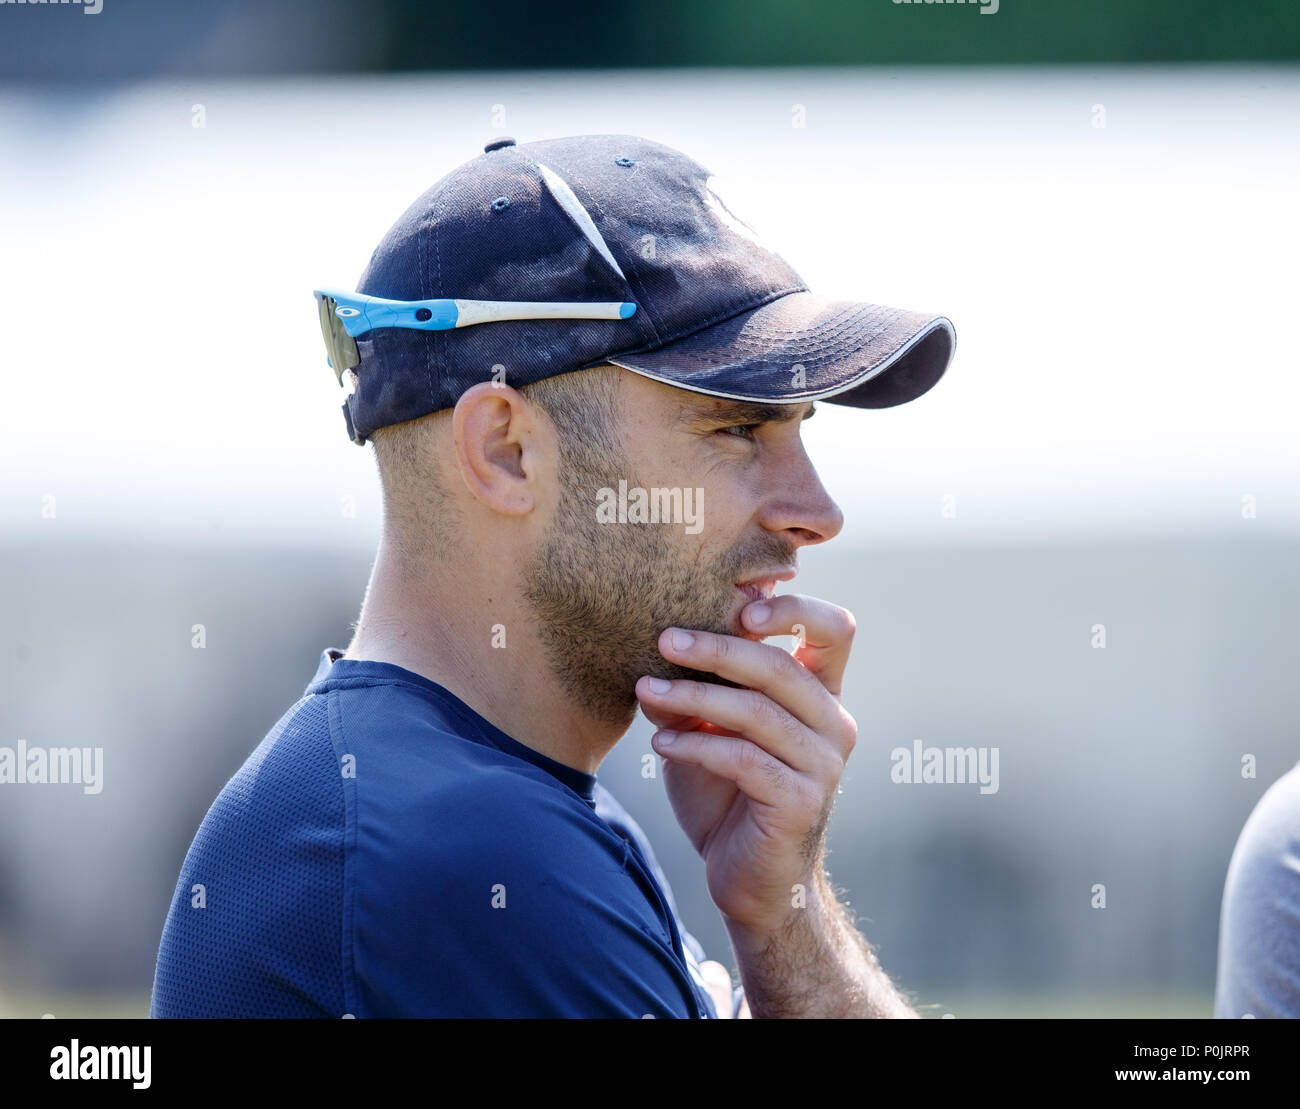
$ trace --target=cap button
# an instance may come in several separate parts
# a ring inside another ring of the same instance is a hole
[[[511,137],[503,137],[485,145],[484,152],[491,152],[502,148],[516,145],[516,141]]]

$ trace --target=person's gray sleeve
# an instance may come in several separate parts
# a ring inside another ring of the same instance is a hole
[[[1215,1010],[1217,1018],[1300,1018],[1300,763],[1264,793],[1242,830],[1228,869],[1221,912]]]

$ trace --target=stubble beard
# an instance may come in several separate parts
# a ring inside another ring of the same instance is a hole
[[[694,560],[671,537],[680,524],[601,523],[596,519],[597,489],[617,486],[617,480],[603,480],[612,468],[626,476],[630,469],[621,463],[615,469],[603,464],[598,475],[584,466],[568,466],[563,492],[548,534],[523,571],[523,594],[536,616],[549,667],[566,692],[594,718],[627,728],[636,712],[635,684],[641,676],[701,680],[732,686],[738,683],[667,661],[658,650],[658,638],[670,626],[732,635],[744,634],[736,619],[735,580],[747,572],[793,561],[793,547],[766,533],[740,544],[705,566]]]

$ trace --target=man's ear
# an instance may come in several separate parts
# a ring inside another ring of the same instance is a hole
[[[496,382],[480,382],[465,392],[455,404],[452,419],[453,442],[462,477],[469,491],[491,510],[506,515],[522,516],[533,510],[537,502],[537,476],[551,450],[546,430],[537,418],[536,410],[515,388]]]

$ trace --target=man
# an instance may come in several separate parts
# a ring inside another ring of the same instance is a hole
[[[1239,836],[1227,873],[1221,911],[1215,1013],[1217,1018],[1300,1018],[1300,763],[1275,782],[1261,797]]]
[[[817,297],[728,210],[699,165],[678,151],[632,136],[586,136],[519,145],[501,138],[419,198],[377,248],[357,292],[316,293],[332,369],[353,386],[343,412],[353,442],[373,441],[385,500],[383,536],[351,646],[323,651],[316,677],[218,797],[189,849],[161,941],[152,1010],[154,1016],[712,1017],[734,1015],[915,1017],[834,895],[823,867],[827,817],[857,730],[840,693],[855,624],[847,611],[821,599],[773,591],[795,575],[798,548],[833,538],[843,521],[804,453],[799,428],[820,398],[864,408],[896,406],[927,391],[946,370],[956,339],[946,318]],[[658,729],[653,739],[675,815],[705,861],[709,892],[725,920],[742,982],[736,987],[679,922],[670,889],[641,830],[594,777],[602,760],[632,723],[638,704]],[[794,653],[763,640],[794,635]]]

